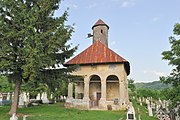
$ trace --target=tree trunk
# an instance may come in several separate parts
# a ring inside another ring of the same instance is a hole
[[[21,82],[21,79],[16,79],[15,82],[15,86],[14,95],[13,102],[11,106],[11,108],[9,112],[9,116],[10,114],[12,116],[13,113],[16,113],[18,105],[19,98],[19,94]]]

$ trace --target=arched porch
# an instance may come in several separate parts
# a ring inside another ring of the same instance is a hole
[[[89,84],[89,94],[90,104],[90,108],[97,107],[99,106],[99,101],[101,97],[101,78],[97,75],[93,75],[90,77]]]
[[[119,86],[119,80],[117,76],[115,75],[109,75],[106,79],[106,100],[109,101],[114,101],[116,98],[116,100],[120,97]]]

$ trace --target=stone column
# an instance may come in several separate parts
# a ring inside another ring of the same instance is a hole
[[[102,77],[101,84],[101,97],[99,101],[99,108],[107,110],[105,109],[107,109],[106,100],[106,78]]]
[[[125,72],[124,73],[123,77],[124,83],[125,94],[124,98],[125,96],[125,101],[128,102],[129,102],[129,98],[128,89],[128,85],[127,76]]]
[[[73,83],[71,82],[69,82],[68,87],[68,99],[72,99],[73,97]]]
[[[84,80],[84,96],[83,100],[89,101],[89,82],[86,77]]]
[[[106,81],[102,81],[104,82],[101,82],[101,99],[100,100],[106,101]]]
[[[124,100],[124,92],[125,94],[124,88],[124,84],[123,80],[120,80],[119,83],[119,92],[120,96],[119,96],[121,104]]]
[[[126,91],[125,89],[125,85],[124,81],[125,83],[124,79],[121,78],[119,82],[119,88],[120,92],[119,90],[120,94],[120,98],[119,96],[120,100],[119,102],[120,104],[120,108],[121,110],[125,110],[127,108],[125,96],[126,92],[125,94]]]
[[[89,96],[89,80],[86,78],[84,78],[84,94],[83,101],[84,107],[85,109],[89,109],[90,107],[89,99],[90,101]]]

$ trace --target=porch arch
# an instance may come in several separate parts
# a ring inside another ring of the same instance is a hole
[[[106,99],[107,101],[111,101],[117,98],[119,98],[119,78],[115,75],[109,75],[106,79]]]
[[[91,103],[90,107],[91,105],[91,107],[98,106],[99,105],[99,101],[101,97],[101,77],[97,75],[92,75],[90,76],[89,85],[89,96]]]

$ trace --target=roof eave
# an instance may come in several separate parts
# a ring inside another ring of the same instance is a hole
[[[63,64],[63,66],[68,67],[74,65],[83,65],[81,66],[86,65],[96,65],[109,64],[123,64],[124,63],[125,70],[128,76],[130,73],[130,63],[128,61],[124,61],[122,62],[110,62],[96,63],[86,63],[72,64]]]

